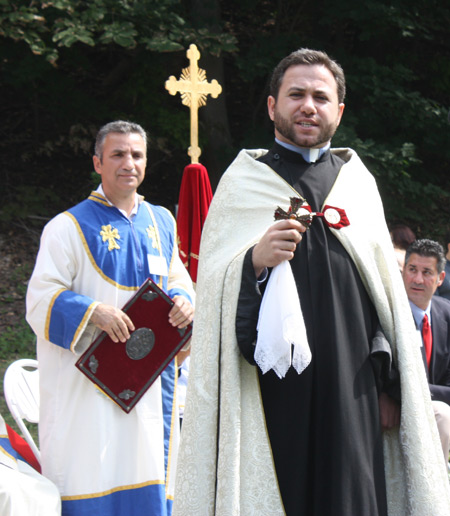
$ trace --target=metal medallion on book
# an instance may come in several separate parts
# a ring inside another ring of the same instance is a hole
[[[172,362],[173,366],[169,370],[169,377],[175,369],[172,361],[181,348],[189,341],[192,333],[192,323],[180,330],[169,323],[169,315],[174,303],[160,287],[148,278],[122,308],[132,321],[136,329],[125,344],[121,342],[114,342],[104,330],[100,334],[76,362],[76,367],[125,412],[129,413],[151,386]]]
[[[134,331],[128,340],[126,344],[126,352],[129,358],[133,360],[141,360],[149,354],[153,348],[155,343],[155,336],[153,331],[148,328],[143,327]]]

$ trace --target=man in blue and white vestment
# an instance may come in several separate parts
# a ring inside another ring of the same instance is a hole
[[[168,321],[178,329],[187,326],[193,319],[194,292],[190,278],[178,255],[176,224],[168,209],[146,203],[136,190],[145,177],[146,157],[146,133],[139,125],[120,121],[105,125],[98,133],[93,161],[96,172],[101,175],[102,183],[86,200],[51,220],[44,229],[34,271],[30,281],[27,296],[27,319],[36,334],[40,376],[41,407],[39,429],[43,473],[57,485],[62,497],[63,515],[142,516],[167,516],[171,514],[179,434],[175,361],[166,369],[129,414],[125,413],[75,367],[75,362],[103,329],[114,342],[125,342],[135,328],[129,317],[120,309],[149,276],[175,301]]]

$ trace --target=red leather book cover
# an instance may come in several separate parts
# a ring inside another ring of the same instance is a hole
[[[133,322],[136,329],[132,332],[129,340],[125,343],[112,341],[106,332],[102,332],[76,362],[76,367],[80,370],[128,414],[191,336],[192,324],[182,329],[175,328],[168,321],[168,315],[173,305],[173,301],[150,279],[147,279],[137,292],[123,308]]]

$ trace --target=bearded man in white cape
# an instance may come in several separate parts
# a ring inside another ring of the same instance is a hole
[[[388,516],[443,516],[450,513],[449,481],[440,454],[438,436],[416,334],[386,224],[381,201],[374,179],[352,149],[330,149],[330,142],[340,122],[344,108],[345,78],[341,67],[322,52],[300,49],[282,60],[274,71],[268,103],[269,115],[274,122],[276,142],[271,150],[243,150],[224,174],[211,205],[202,236],[197,292],[197,310],[192,347],[191,366],[175,492],[174,515]]]

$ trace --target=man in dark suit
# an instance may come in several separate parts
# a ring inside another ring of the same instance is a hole
[[[412,243],[406,251],[405,264],[402,275],[416,325],[422,336],[422,353],[429,383],[431,395],[445,460],[448,461],[450,448],[450,301],[442,297],[434,296],[436,290],[442,283],[445,277],[445,268],[446,260],[443,248],[439,243],[428,239],[422,239]]]

